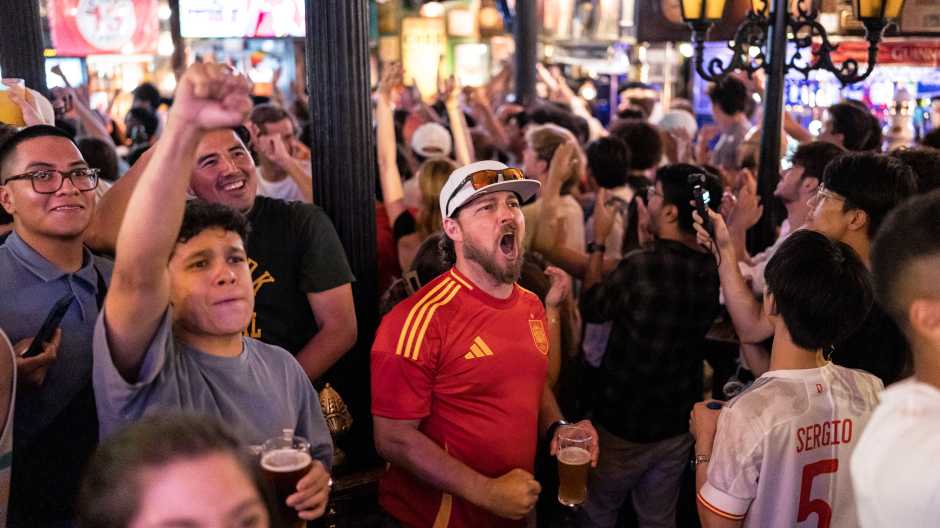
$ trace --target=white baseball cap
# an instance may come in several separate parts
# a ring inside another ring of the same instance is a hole
[[[440,204],[443,219],[452,216],[458,208],[482,195],[502,191],[508,191],[516,193],[523,202],[533,197],[541,185],[537,180],[529,179],[506,180],[503,174],[499,174],[497,182],[476,190],[468,177],[477,172],[485,170],[495,170],[499,171],[510,168],[502,163],[488,160],[474,163],[460,168],[453,172],[444,186],[440,195]]]
[[[452,147],[452,140],[451,135],[447,128],[437,123],[425,123],[416,129],[412,137],[411,144],[414,151],[422,156],[426,158],[442,158],[450,155]]]

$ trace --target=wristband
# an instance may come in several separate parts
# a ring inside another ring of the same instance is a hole
[[[553,437],[556,430],[561,426],[573,425],[571,423],[564,420],[559,420],[550,425],[546,433],[546,435],[550,441]]]
[[[602,244],[594,243],[596,242],[591,242],[587,247],[587,251],[590,255],[590,253],[599,252],[603,253],[606,252],[606,246]]]

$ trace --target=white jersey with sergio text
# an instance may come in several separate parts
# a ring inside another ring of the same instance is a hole
[[[798,527],[803,528],[856,528],[858,524],[849,468],[851,455],[877,404],[877,394],[884,387],[878,378],[864,371],[845,368],[830,363],[817,369],[770,371],[761,376],[750,388],[726,404],[721,412],[711,460],[707,471],[708,481],[701,490],[698,499],[701,504],[718,515],[731,519],[743,519],[744,528]]]

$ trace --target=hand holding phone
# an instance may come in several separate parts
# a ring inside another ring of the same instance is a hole
[[[695,200],[696,208],[702,219],[702,226],[710,235],[714,236],[714,228],[712,224],[711,219],[708,213],[708,205],[710,202],[710,195],[708,190],[703,189],[702,185],[706,179],[704,174],[699,173],[690,175],[688,178],[689,183],[696,183],[693,192]]]
[[[43,343],[49,342],[53,337],[67,311],[74,300],[74,294],[68,293],[57,301],[48,314],[46,318],[33,340],[29,348],[23,353],[22,358],[28,358],[33,357],[39,354],[43,351]]]

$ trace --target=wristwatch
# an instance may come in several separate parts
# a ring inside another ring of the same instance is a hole
[[[606,252],[606,246],[602,244],[594,243],[596,242],[590,242],[587,247],[587,253],[602,252],[602,253]]]
[[[559,427],[563,426],[572,425],[571,423],[564,420],[559,420],[550,425],[548,429],[546,435],[550,442],[553,437],[555,432]]]
[[[694,473],[700,464],[710,462],[710,454],[700,454],[696,453],[694,457],[691,461],[691,467]]]

